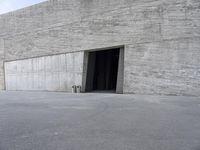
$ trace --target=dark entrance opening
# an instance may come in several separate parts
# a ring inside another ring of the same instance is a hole
[[[93,91],[107,91],[114,92],[116,91],[117,81],[118,69],[119,61],[119,57],[120,49],[114,49],[110,50],[107,50],[91,52],[87,53],[89,54],[88,59],[87,75],[86,84],[86,92]]]

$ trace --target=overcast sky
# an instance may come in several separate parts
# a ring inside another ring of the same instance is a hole
[[[45,1],[48,1],[46,0],[0,0],[0,14],[6,13],[11,11],[15,10],[29,6]]]

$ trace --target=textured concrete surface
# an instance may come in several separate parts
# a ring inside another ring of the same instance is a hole
[[[12,60],[65,52],[77,51],[81,51],[99,48],[110,47],[118,45],[125,45],[124,84],[124,93],[180,95],[196,95],[200,96],[200,43],[200,0],[170,0],[166,1],[162,0],[91,0],[51,0],[47,2],[0,16],[0,69],[0,87],[3,88],[3,69],[2,60]]]
[[[57,55],[34,58],[9,62],[5,62],[5,74],[6,90],[27,90],[54,91],[62,91],[71,92],[72,86],[75,85],[82,85],[83,65],[83,52],[75,52],[77,53],[72,53]]]
[[[46,93],[14,92],[0,92],[0,149],[3,150],[87,150],[200,150],[200,98],[194,97],[153,96],[126,95],[106,94],[85,94],[77,95],[62,93]]]

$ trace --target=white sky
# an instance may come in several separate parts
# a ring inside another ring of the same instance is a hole
[[[48,1],[46,0],[0,0],[0,14],[6,13],[12,11],[22,8],[27,7],[41,2]]]

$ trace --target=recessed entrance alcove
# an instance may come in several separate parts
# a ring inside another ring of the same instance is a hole
[[[87,51],[84,58],[85,60],[84,64],[85,68],[84,67],[85,73],[85,84],[83,84],[85,93],[86,92],[99,92],[106,93],[110,92],[115,93],[123,93],[123,77],[124,67],[123,69],[124,63],[124,48],[120,48],[103,49],[94,51]]]

